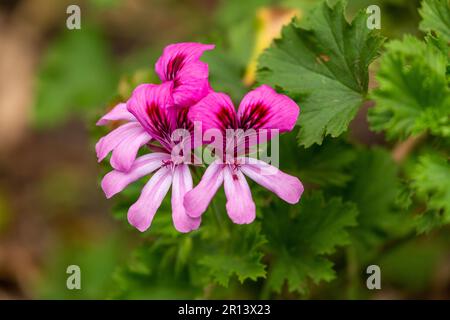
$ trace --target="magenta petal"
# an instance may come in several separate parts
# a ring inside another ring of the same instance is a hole
[[[197,43],[180,43],[167,46],[164,50],[162,55],[155,64],[155,69],[162,82],[171,81],[174,85],[173,96],[174,94],[174,100],[177,105],[188,106],[196,102],[206,95],[209,89],[208,78],[208,65],[199,60],[204,51],[213,49],[215,45],[208,45]]]
[[[96,151],[99,162],[103,160],[108,154],[110,152],[114,149],[123,141],[127,138],[131,136],[132,137],[137,136],[135,135],[143,132],[143,128],[139,123],[135,122],[131,122],[123,125],[112,131],[107,135],[103,137],[97,142],[96,147]]]
[[[170,188],[172,179],[171,169],[163,167],[155,173],[144,187],[138,200],[129,208],[128,215],[128,222],[142,232],[143,232],[149,228],[156,212],[160,206],[163,200]]]
[[[183,200],[186,193],[191,190],[193,186],[192,177],[189,170],[188,166],[184,164],[175,167],[173,175],[172,188],[172,216],[174,225],[177,230],[184,233],[189,232],[195,230],[199,227],[201,222],[201,218],[192,218],[186,214],[186,211],[183,204]]]
[[[136,118],[127,110],[127,106],[126,103],[120,103],[117,105],[110,111],[101,118],[96,124],[96,125],[100,126],[105,125],[110,121],[117,121],[121,120],[128,121],[136,121]]]
[[[197,186],[186,194],[184,198],[184,206],[188,215],[193,218],[197,218],[201,216],[206,210],[210,202],[220,186],[222,185],[223,181],[223,170],[224,166],[218,159],[210,165],[209,166],[203,175],[201,180]]]
[[[142,129],[143,130],[127,137],[113,150],[112,155],[110,162],[112,167],[117,170],[122,171],[128,171],[133,164],[136,158],[139,149],[151,140],[150,135],[146,131]]]
[[[173,96],[175,104],[182,106],[191,106],[199,101],[208,94],[210,88],[208,78],[208,65],[205,63],[200,61],[195,63],[192,63],[179,72],[177,78],[174,82]],[[206,76],[202,75],[206,74]]]
[[[234,170],[228,165],[224,170],[224,188],[227,200],[226,206],[227,212],[232,221],[237,224],[248,224],[254,221],[256,214],[256,210],[254,202],[253,203],[251,192],[247,182],[243,174],[238,170]]]
[[[203,53],[205,51],[214,49],[215,45],[210,45],[191,42],[193,43],[179,43],[173,44],[166,46],[161,57],[158,60],[155,65],[155,69],[158,75],[162,81],[167,81],[174,80],[177,74],[182,68],[186,67],[189,63],[198,61]]]
[[[109,198],[121,191],[128,185],[133,182],[161,167],[164,161],[170,160],[170,155],[165,153],[151,153],[137,158],[128,172],[123,172],[114,170],[105,175],[101,183],[102,188],[107,198]]]
[[[168,83],[164,83],[159,85],[145,84],[138,86],[133,93],[127,104],[128,111],[132,113],[149,134],[154,138],[160,140],[164,140],[164,134],[170,134],[176,125],[171,118],[168,109],[173,105],[173,101],[171,93],[172,84]]]
[[[189,109],[188,117],[193,122],[197,122],[201,123],[203,132],[210,129],[218,129],[224,132],[227,128],[237,128],[237,123],[236,112],[232,102],[228,95],[221,93],[212,92],[195,105]]]
[[[246,158],[246,164],[241,165],[241,171],[257,183],[271,191],[285,201],[291,204],[294,204],[298,202],[304,190],[303,186],[299,179],[293,176],[288,175],[277,168],[266,163],[260,160]]]
[[[291,99],[285,95],[279,94],[270,87],[266,85],[262,85],[248,93],[242,100],[238,109],[238,116],[240,124],[240,128],[245,129],[274,129],[279,130],[280,133],[292,130],[296,123],[300,111],[298,105]]]

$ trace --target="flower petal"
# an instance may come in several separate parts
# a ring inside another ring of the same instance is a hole
[[[110,152],[120,145],[122,141],[130,137],[134,137],[138,134],[145,132],[142,127],[138,122],[132,122],[125,124],[112,131],[107,135],[103,137],[97,142],[96,147],[96,151],[99,162],[103,160],[108,154]]]
[[[254,221],[256,214],[256,210],[254,202],[253,203],[251,192],[245,177],[239,169],[235,170],[229,165],[224,170],[224,188],[227,200],[226,206],[227,212],[232,221],[237,224],[248,224]]]
[[[277,168],[266,163],[260,160],[245,158],[245,164],[242,164],[240,168],[243,173],[262,186],[273,192],[279,197],[290,204],[294,204],[298,202],[304,190],[303,186],[299,179],[293,176],[288,175]]]
[[[201,222],[201,218],[192,218],[186,214],[186,211],[183,204],[184,197],[187,192],[191,190],[193,186],[192,177],[189,170],[188,166],[184,164],[175,167],[173,175],[172,190],[172,216],[174,225],[177,230],[184,233],[189,232],[195,230],[199,227]]]
[[[150,141],[151,137],[146,131],[142,129],[143,130],[127,137],[113,150],[112,155],[110,162],[112,167],[117,170],[124,171],[128,171],[131,167],[136,158],[139,149]]]
[[[207,45],[199,43],[180,43],[167,46],[164,50],[162,55],[155,64],[155,70],[162,81],[172,81],[174,84],[173,92],[174,96],[174,100],[177,105],[188,106],[192,105],[206,95],[209,89],[208,76],[208,65],[199,60],[204,51],[213,49],[215,45]]]
[[[238,109],[238,116],[241,129],[253,129],[257,130],[262,129],[274,129],[279,130],[280,133],[292,130],[296,123],[300,111],[298,105],[291,99],[285,95],[279,94],[270,87],[266,85],[262,85],[248,93],[242,100]]]
[[[126,186],[135,181],[161,167],[164,160],[170,160],[170,155],[165,153],[151,153],[137,158],[128,172],[123,172],[116,170],[114,170],[105,175],[101,183],[102,188],[107,198],[110,198],[119,192],[121,192]]]
[[[193,122],[200,122],[202,125],[202,131],[204,132],[210,129],[218,129],[225,133],[225,129],[233,128],[233,129],[237,128],[237,123],[236,112],[232,102],[229,96],[223,93],[212,92],[189,109],[188,117]]]
[[[222,185],[223,181],[223,171],[224,165],[218,160],[214,161],[216,162],[211,163],[203,175],[201,180],[197,186],[186,194],[184,198],[184,206],[188,215],[193,218],[197,218],[201,216],[206,210],[210,202],[220,186]]]
[[[149,228],[156,212],[160,206],[163,200],[170,188],[172,180],[171,170],[165,166],[155,173],[144,187],[138,200],[129,208],[128,215],[128,222],[142,232],[143,232]]]
[[[98,121],[95,125],[101,126],[105,125],[110,121],[117,121],[121,120],[130,121],[136,121],[136,118],[127,110],[127,106],[126,103],[120,103],[117,105],[100,119]]]
[[[172,85],[169,83],[164,83],[160,85],[146,84],[138,86],[133,93],[127,104],[128,111],[131,112],[152,137],[163,143],[168,140],[172,131],[176,126],[172,118],[169,114],[169,107],[173,105],[173,100],[171,96],[171,91]]]

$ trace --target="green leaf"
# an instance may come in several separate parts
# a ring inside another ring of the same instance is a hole
[[[439,35],[445,38],[446,42],[449,43],[450,41],[450,2],[447,0],[425,0],[422,2],[422,6],[419,12],[423,20],[421,21],[420,25],[420,29],[426,32],[435,31]]]
[[[412,182],[412,188],[415,192],[416,197],[427,205],[427,211],[423,215],[419,216],[417,227],[419,232],[427,232],[434,228],[450,223],[450,162],[443,157],[433,154],[429,154],[421,157],[418,163],[411,174]]]
[[[346,131],[348,126],[364,100],[368,89],[368,68],[372,61],[378,56],[378,52],[383,40],[376,32],[369,30],[366,26],[367,15],[361,11],[350,24],[346,21],[344,2],[340,1],[332,8],[325,2],[310,14],[305,27],[300,27],[294,21],[283,29],[281,39],[277,39],[269,49],[261,56],[259,61],[258,82],[268,84],[281,89],[292,97],[297,99],[302,110],[298,122],[300,127],[299,142],[307,147],[315,143],[321,144],[326,135],[336,137]]]
[[[202,290],[191,283],[191,277],[188,268],[179,269],[179,262],[181,252],[185,250],[185,243],[189,242],[190,237],[186,237],[178,241],[171,239],[159,239],[153,242],[145,242],[139,247],[134,249],[133,254],[127,259],[127,265],[117,269],[114,275],[114,289],[109,294],[109,298],[132,299],[191,299],[200,296]]]
[[[355,205],[335,197],[326,202],[321,192],[317,192],[310,195],[304,195],[298,206],[291,206],[277,201],[273,203],[265,211],[263,222],[264,231],[267,237],[273,260],[269,269],[268,282],[269,287],[276,292],[280,292],[286,280],[290,292],[297,291],[304,294],[307,290],[308,281],[312,280],[316,284],[323,280],[328,282],[336,276],[333,270],[333,263],[325,257],[335,251],[337,246],[349,245],[350,237],[348,228],[356,225],[357,210]]]
[[[356,158],[357,152],[353,147],[339,139],[325,139],[322,146],[315,145],[307,149],[303,147],[293,148],[296,144],[295,137],[296,132],[291,133],[280,136],[280,169],[288,173],[299,177],[303,184],[322,187],[329,186],[344,186],[352,177],[352,164]]]
[[[389,234],[393,234],[393,229],[398,226],[400,221],[405,225],[404,219],[395,208],[396,201],[399,195],[400,189],[400,182],[397,175],[398,169],[391,156],[390,153],[380,148],[376,148],[371,150],[365,150],[360,152],[358,158],[353,166],[353,181],[349,184],[346,199],[353,201],[357,205],[359,213],[358,218],[358,228],[353,229],[352,234],[356,246],[361,249],[361,253],[386,239]]]
[[[265,266],[261,261],[263,254],[260,250],[267,241],[261,233],[261,226],[255,223],[249,226],[244,226],[234,225],[228,241],[218,243],[218,246],[202,251],[207,252],[200,260],[199,263],[208,269],[211,276],[216,282],[226,287],[228,286],[229,280],[233,275],[237,276],[240,282],[244,282],[247,279],[255,280],[266,275]]]
[[[66,31],[50,45],[41,65],[38,77],[37,92],[34,120],[37,127],[53,126],[65,120],[70,116],[76,114],[82,116],[91,111],[95,111],[100,106],[105,104],[115,91],[116,77],[113,63],[106,44],[102,36],[96,31],[83,26],[83,30]]]
[[[423,42],[411,36],[406,36],[402,41],[394,40],[387,45],[387,52],[383,57],[377,78],[380,87],[372,93],[377,105],[369,111],[369,120],[373,129],[377,131],[385,130],[388,138],[392,139],[396,138],[403,139],[411,135],[419,134],[428,131],[435,135],[446,137],[450,136],[450,92],[446,78],[447,58],[435,45]]]

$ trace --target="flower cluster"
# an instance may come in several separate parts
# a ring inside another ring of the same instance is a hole
[[[219,187],[223,184],[227,200],[226,209],[233,222],[240,224],[251,223],[255,218],[255,206],[245,175],[291,204],[298,203],[304,188],[298,178],[285,174],[269,163],[250,157],[252,147],[268,140],[277,134],[292,130],[299,116],[299,108],[296,103],[286,96],[276,93],[270,86],[263,85],[249,92],[242,100],[237,111],[227,94],[214,92],[208,82],[208,65],[199,60],[204,51],[214,49],[213,45],[194,43],[180,43],[167,46],[154,67],[162,84],[144,84],[137,86],[127,103],[120,103],[98,121],[96,125],[104,125],[111,121],[121,120],[125,123],[100,139],[96,145],[97,158],[100,162],[112,151],[110,162],[114,170],[104,176],[101,185],[108,199],[124,189],[127,185],[149,174],[154,173],[143,189],[139,198],[128,210],[128,222],[142,232],[150,227],[154,216],[171,187],[172,217],[175,228],[181,232],[189,232],[200,227],[201,218]],[[209,131],[219,132],[224,137],[219,144],[215,143],[215,159],[207,168],[199,184],[194,188],[190,169],[192,156],[185,151],[205,144],[214,145],[213,141],[206,139]],[[196,124],[200,124],[201,140],[194,139]],[[150,153],[137,157],[139,149],[145,146]]]

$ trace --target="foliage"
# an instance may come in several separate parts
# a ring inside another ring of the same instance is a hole
[[[450,93],[446,72],[448,62],[446,56],[434,45],[430,42],[426,43],[410,36],[406,36],[402,41],[394,40],[387,45],[387,51],[383,58],[380,69],[376,76],[380,86],[373,94],[374,98],[377,102],[377,108],[372,109],[369,118],[374,130],[380,131],[384,130],[390,139],[399,138],[403,139],[411,135],[415,135],[429,131],[432,134],[446,137],[450,136],[450,120],[449,116],[450,104]]]
[[[446,0],[426,0],[422,2],[422,7],[419,11],[421,15],[423,20],[420,24],[420,29],[427,32],[434,31],[445,39],[447,43],[450,41],[450,3]]]
[[[223,190],[219,190],[214,202],[204,214],[201,229],[187,234],[179,234],[173,231],[169,199],[163,203],[150,230],[136,238],[139,244],[114,274],[115,291],[108,297],[133,298],[298,298],[312,296],[323,288],[355,279],[362,282],[361,273],[369,262],[381,263],[391,284],[401,286],[410,281],[413,292],[424,289],[440,256],[432,241],[440,248],[449,239],[421,235],[418,241],[416,232],[439,234],[450,224],[450,167],[448,162],[450,141],[450,110],[448,36],[450,20],[445,1],[437,0],[423,0],[420,12],[422,19],[420,29],[428,33],[424,39],[408,34],[400,39],[389,39],[383,49],[384,38],[376,31],[367,30],[365,9],[357,12],[350,23],[344,1],[301,1],[302,17],[291,22],[283,28],[281,35],[259,58],[256,82],[268,84],[299,102],[301,112],[296,130],[280,138],[280,169],[300,178],[307,189],[298,205],[288,205],[266,190],[250,182],[257,208],[257,221],[250,225],[233,225],[226,215]],[[212,88],[227,92],[237,101],[247,89],[242,80],[249,59],[256,28],[252,25],[257,8],[267,3],[256,1],[228,1],[221,6],[217,29],[212,30],[211,39],[219,38],[217,52],[207,53],[204,60],[209,63]],[[355,116],[370,99],[374,102],[367,118],[372,130],[382,133],[388,139],[376,147],[362,145],[347,135]],[[145,178],[136,186],[130,186],[115,202],[114,216],[126,225],[126,210],[138,197]],[[392,1],[388,4],[408,9],[412,1]],[[128,93],[134,80],[124,78],[121,84]],[[407,153],[400,161],[393,155],[407,146]],[[371,294],[367,291],[357,292],[357,297],[365,297]],[[414,257],[417,242],[421,259]],[[201,168],[195,168],[198,177],[205,171]],[[279,5],[287,5],[293,1],[279,1]],[[413,275],[400,271],[407,267]],[[423,277],[412,280],[413,276],[422,273]]]
[[[340,198],[332,198],[326,202],[321,192],[316,192],[304,197],[298,207],[291,207],[274,202],[265,211],[263,221],[273,259],[270,266],[270,275],[268,279],[268,286],[276,292],[281,292],[284,282],[287,281],[289,291],[298,291],[304,294],[307,289],[308,279],[317,284],[322,280],[329,281],[334,278],[333,263],[325,257],[335,252],[336,247],[349,244],[350,238],[347,228],[351,227],[356,225],[357,208],[353,203],[344,203]],[[285,217],[280,217],[274,213],[283,213]]]
[[[344,12],[345,7],[343,2],[338,2],[333,8],[324,3],[310,14],[309,18],[301,27],[295,21],[284,28],[281,39],[275,40],[274,45],[261,56],[260,60],[258,81],[272,85],[297,98],[302,109],[302,115],[299,119],[300,132],[299,137],[300,143],[307,147],[315,143],[321,144],[326,135],[337,137],[347,130],[349,124],[364,101],[368,88],[368,68],[371,63],[378,55],[383,38],[366,27],[367,15],[362,12],[357,15],[351,23],[347,23]]]

